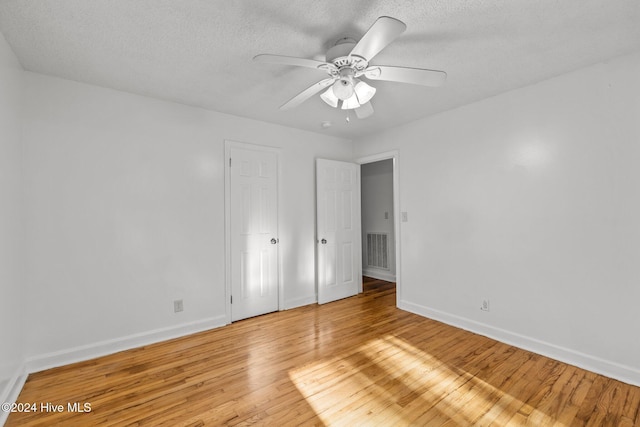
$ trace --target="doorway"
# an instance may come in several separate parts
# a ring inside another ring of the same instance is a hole
[[[362,217],[361,221],[362,249],[362,266],[363,276],[396,283],[396,302],[401,301],[401,269],[400,230],[399,165],[398,151],[390,151],[357,159],[356,162],[361,165],[362,201]]]
[[[362,218],[361,222],[362,232],[362,264],[363,276],[395,283],[396,264],[395,259],[395,234],[393,204],[393,159],[386,159],[361,165],[361,194]]]

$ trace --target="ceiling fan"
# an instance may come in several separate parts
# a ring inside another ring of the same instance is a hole
[[[442,71],[414,68],[370,64],[371,60],[388,45],[406,30],[406,24],[394,18],[383,16],[378,18],[359,41],[347,38],[340,39],[334,46],[327,51],[325,62],[309,59],[286,56],[266,54],[257,55],[253,59],[258,62],[290,65],[325,70],[329,76],[306,89],[282,105],[279,109],[286,110],[295,107],[327,88],[320,96],[323,101],[335,109],[340,105],[343,110],[353,109],[359,119],[365,118],[373,114],[373,108],[370,102],[377,90],[361,79],[391,81],[436,87],[442,85],[446,79],[446,73]]]

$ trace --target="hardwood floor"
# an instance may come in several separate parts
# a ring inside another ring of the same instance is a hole
[[[430,426],[505,425],[640,426],[640,388],[629,385],[394,308],[396,287],[391,283],[367,279],[364,294],[321,306],[313,305],[245,320],[222,328],[30,375],[17,402],[38,404],[38,413],[10,413],[6,426],[166,425],[171,426],[235,425],[333,425]],[[74,402],[90,404],[90,412],[69,412],[67,405]],[[63,404],[63,412],[42,412],[41,403]]]

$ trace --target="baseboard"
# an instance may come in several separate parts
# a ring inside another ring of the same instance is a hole
[[[5,387],[0,396],[0,403],[15,403],[26,381],[28,375],[24,364],[19,366],[15,373]],[[9,412],[0,411],[0,426],[3,426],[9,416]]]
[[[405,301],[398,302],[398,308],[475,333],[480,334],[504,343],[526,350],[618,380],[636,386],[640,386],[640,371],[631,367],[593,356],[577,351],[545,342],[540,340],[522,335],[459,316]]]
[[[382,272],[375,270],[363,269],[362,275],[376,279],[381,280],[392,282],[396,282],[396,276],[390,273]]]
[[[212,329],[226,325],[226,316],[222,315],[202,320],[154,330],[110,340],[103,341],[56,352],[49,353],[28,358],[26,362],[26,372],[31,373],[79,362],[131,349]]]
[[[288,300],[284,302],[284,310],[287,310],[303,306],[317,303],[317,297],[314,295],[310,296],[304,297]]]

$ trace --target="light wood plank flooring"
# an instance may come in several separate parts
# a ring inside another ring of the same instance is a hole
[[[433,426],[507,425],[640,426],[640,388],[629,385],[394,308],[396,288],[391,283],[367,279],[364,294],[322,306],[313,305],[241,321],[222,328],[30,375],[18,401],[60,404],[66,409],[60,413],[11,413],[7,426],[167,425],[172,426],[240,425]],[[91,403],[91,413],[69,413],[68,402]]]

